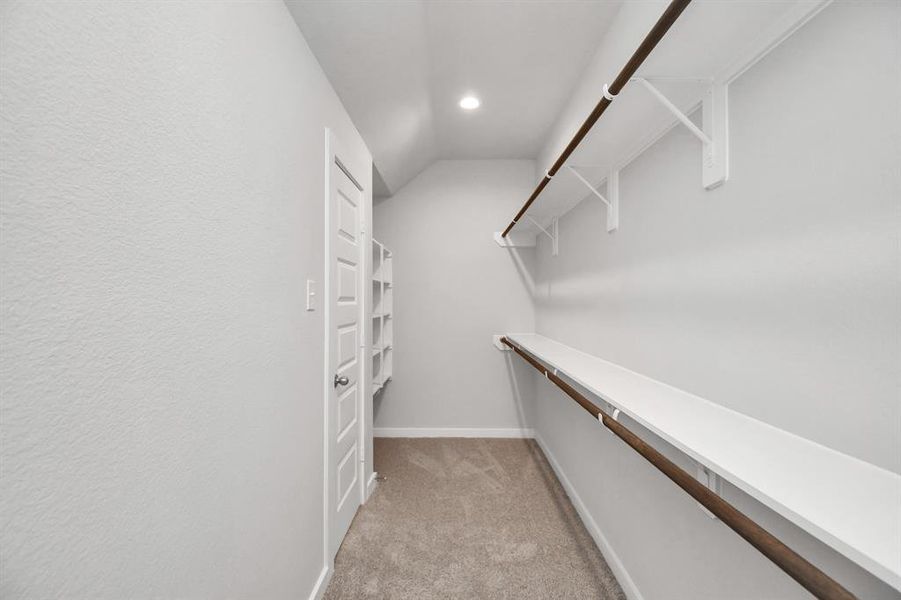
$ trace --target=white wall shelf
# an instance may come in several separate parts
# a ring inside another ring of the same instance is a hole
[[[372,239],[373,271],[372,283],[373,291],[372,337],[370,346],[373,365],[373,394],[378,393],[392,377],[393,361],[392,351],[393,337],[393,260],[392,253],[379,242]]]
[[[618,410],[694,460],[701,466],[735,486],[896,589],[901,591],[901,476],[727,408],[636,373],[537,334],[513,334],[506,336],[515,344],[603,401],[611,412]]]
[[[831,0],[787,0],[783,2],[737,1],[694,3],[670,30],[630,82],[620,92],[604,115],[570,157],[565,168],[559,170],[526,214],[533,220],[522,218],[512,232],[521,234],[514,243],[506,239],[498,244],[509,247],[532,247],[532,240],[586,198],[604,195],[608,209],[607,222],[598,224],[598,231],[612,232],[628,225],[619,219],[619,189],[611,189],[610,179],[672,128],[681,124],[698,107],[704,107],[700,127],[695,127],[709,142],[698,141],[698,150],[702,176],[697,185],[710,189],[723,183],[728,178],[728,85],[827,5]],[[628,203],[627,195],[621,202]]]

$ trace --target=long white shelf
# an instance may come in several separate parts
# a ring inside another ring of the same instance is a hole
[[[537,334],[509,334],[508,338],[521,348],[602,399],[715,473],[898,590],[901,590],[901,476],[814,442]]]
[[[832,0],[785,0],[777,2],[762,2],[758,0],[731,0],[727,2],[696,2],[689,6],[638,71],[636,76],[648,78],[683,112],[689,112],[699,105],[712,81],[731,82],[792,34]],[[577,168],[592,185],[601,186],[611,170],[623,168],[678,122],[676,118],[636,81],[627,84],[566,163]],[[526,214],[546,228],[554,217],[561,216],[592,195],[581,181],[562,168]],[[630,35],[622,40],[622,47],[610,47],[610,53],[631,52],[647,32],[649,24],[625,18],[631,11],[623,11],[622,22],[618,21],[611,27],[629,30]],[[516,230],[535,234],[539,230],[527,220],[521,219]],[[697,142],[698,167],[700,171],[701,143]],[[700,172],[696,184],[701,187]],[[630,227],[625,221],[619,227]]]

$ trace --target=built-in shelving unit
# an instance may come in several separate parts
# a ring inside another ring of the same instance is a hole
[[[901,590],[901,479],[897,474],[652,379],[537,334],[512,334],[505,337],[558,375],[567,378],[601,400],[599,406],[614,418],[625,415],[690,457],[704,468],[727,481],[895,588]]]
[[[379,242],[373,239],[372,244],[372,303],[373,311],[371,317],[372,345],[372,368],[373,394],[379,392],[391,378],[393,373],[393,259],[391,251]]]

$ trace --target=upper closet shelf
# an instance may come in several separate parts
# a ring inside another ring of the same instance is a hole
[[[611,101],[609,107],[539,194],[502,245],[513,246],[533,246],[535,234],[552,235],[553,221],[589,197],[607,206],[607,223],[598,223],[599,230],[611,231],[629,224],[619,222],[619,186],[605,185],[610,177],[632,161],[675,125],[696,137],[700,172],[698,186],[710,189],[719,185],[728,179],[729,152],[728,125],[728,84],[788,37],[828,4],[830,0],[798,0],[762,3],[758,0],[734,0],[729,2],[694,2],[688,6],[629,81]],[[646,30],[637,35],[620,37],[631,53]],[[688,115],[703,104],[702,117],[689,122]],[[607,91],[599,88],[597,98],[603,98]],[[623,21],[623,28],[636,24]]]
[[[536,334],[511,334],[507,338],[558,373],[567,377],[610,405],[611,411],[618,410],[721,477],[895,588],[901,591],[901,476],[742,414]]]

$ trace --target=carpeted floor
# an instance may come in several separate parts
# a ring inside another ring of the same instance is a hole
[[[537,445],[531,440],[495,439],[375,439],[375,469],[388,480],[380,482],[370,501],[359,510],[337,556],[335,572],[325,596],[327,600],[371,598],[424,600],[442,598],[489,599],[622,599],[626,598]]]

